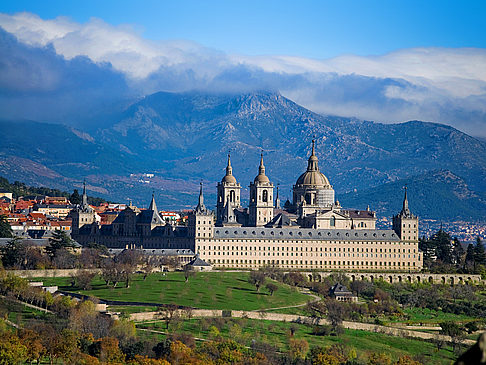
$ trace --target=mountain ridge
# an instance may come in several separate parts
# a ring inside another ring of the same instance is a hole
[[[55,188],[71,188],[87,177],[93,187],[97,186],[104,197],[113,200],[131,199],[144,203],[154,189],[159,200],[169,208],[193,206],[200,179],[212,186],[224,175],[227,153],[231,151],[234,174],[243,187],[242,198],[248,194],[247,185],[258,172],[259,152],[263,151],[267,174],[274,185],[279,184],[282,200],[290,196],[289,190],[300,174],[305,170],[310,149],[310,142],[314,137],[321,171],[328,177],[339,196],[351,192],[360,192],[385,184],[426,174],[430,171],[447,170],[462,179],[471,192],[486,192],[486,143],[448,126],[437,123],[414,121],[391,124],[378,123],[351,118],[323,116],[306,109],[276,92],[261,91],[243,94],[212,94],[193,91],[184,93],[159,92],[140,99],[126,108],[113,123],[104,123],[100,129],[87,131],[64,126],[20,123],[0,147],[0,174],[19,181],[20,167],[14,158],[24,158],[23,164],[38,164],[37,170],[45,169],[45,176],[31,174],[26,182],[30,183],[38,177],[41,183],[55,182]],[[0,132],[9,133],[13,122],[0,121]],[[141,175],[147,172],[154,173],[157,177],[148,180]],[[53,147],[38,138],[42,135],[53,144],[62,146]],[[211,196],[213,188],[205,188],[206,192]]]

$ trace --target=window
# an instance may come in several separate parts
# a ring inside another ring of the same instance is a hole
[[[262,201],[264,202],[268,202],[268,191],[266,190],[264,190],[262,194]]]
[[[330,225],[331,227],[335,227],[335,222],[336,220],[334,216],[333,215],[330,219]]]

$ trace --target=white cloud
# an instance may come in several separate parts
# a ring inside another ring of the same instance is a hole
[[[156,91],[160,89],[179,91],[194,88],[222,87],[227,89],[271,87],[279,90],[296,101],[318,112],[360,117],[382,121],[389,120],[424,119],[449,118],[451,124],[463,117],[461,113],[468,112],[484,114],[486,91],[486,50],[470,48],[423,48],[405,49],[378,56],[343,55],[330,59],[322,60],[285,56],[249,56],[219,52],[189,41],[152,41],[145,39],[129,25],[114,26],[95,18],[81,24],[64,17],[44,20],[32,13],[21,13],[12,15],[0,14],[0,27],[14,35],[22,43],[36,47],[52,46],[58,55],[70,60],[78,56],[85,56],[99,64],[107,63],[126,76],[128,81],[144,92]]]

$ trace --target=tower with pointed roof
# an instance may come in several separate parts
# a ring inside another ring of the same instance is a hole
[[[328,179],[324,174],[320,172],[318,164],[318,159],[315,152],[315,140],[312,140],[312,145],[311,154],[308,160],[307,170],[297,179],[296,183],[293,187],[293,205],[295,210],[299,211],[299,215],[303,218],[308,215],[315,213],[316,210],[331,210],[335,202],[335,193],[333,188]]]
[[[240,196],[241,186],[233,175],[232,170],[230,154],[228,154],[228,158],[227,162],[226,173],[222,180],[218,183],[217,188],[217,206],[216,221],[217,225],[223,225],[225,222],[225,210],[232,210],[236,209],[240,207]]]
[[[166,225],[164,221],[160,216],[155,200],[154,192],[153,192],[150,204],[148,209],[142,211],[136,216],[136,220],[137,232],[141,233],[144,236],[150,236],[154,227]]]
[[[265,167],[263,163],[263,152],[260,159],[259,172],[254,181],[250,183],[249,221],[249,226],[262,226],[270,222],[273,218],[273,189],[274,187],[265,173]]]
[[[92,207],[88,204],[88,200],[86,188],[86,180],[83,183],[83,192],[82,197],[81,204],[76,207],[70,214],[72,220],[72,224],[71,231],[73,235],[77,235],[83,226],[92,224],[92,223],[96,222],[96,213]]]
[[[201,181],[200,185],[200,189],[198,201],[198,204],[193,212],[189,215],[188,220],[188,229],[190,237],[194,237],[197,241],[208,239],[212,237],[213,233],[214,221],[213,212],[206,208],[204,202],[203,189],[203,185]]]
[[[404,190],[404,198],[401,212],[393,217],[393,229],[402,241],[409,242],[418,242],[418,217],[411,213],[409,206],[408,198],[407,193],[407,188],[405,185]]]

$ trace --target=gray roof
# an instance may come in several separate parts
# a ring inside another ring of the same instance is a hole
[[[399,241],[399,238],[393,230],[374,230],[340,229],[328,229],[296,228],[277,228],[255,227],[216,227],[214,230],[214,238],[231,238],[268,239],[306,240],[330,240],[353,241],[359,240],[364,241]]]
[[[203,266],[205,267],[212,266],[203,260],[197,255],[195,259],[194,259],[186,265],[195,266]]]
[[[146,254],[149,255],[172,256],[178,256],[182,255],[187,256],[193,256],[195,255],[193,251],[189,249],[181,249],[183,248],[177,249],[147,249],[145,248],[141,250]],[[125,250],[125,248],[110,248],[108,249],[110,253],[117,254]]]
[[[347,287],[339,283],[337,283],[329,289],[330,293],[335,295],[337,294],[344,295],[348,294],[348,295],[353,293],[351,291],[347,289]]]

